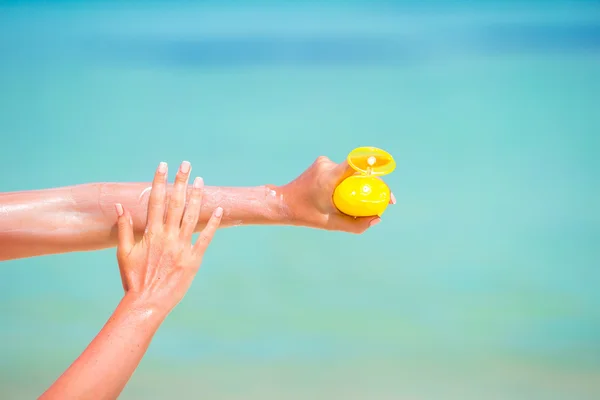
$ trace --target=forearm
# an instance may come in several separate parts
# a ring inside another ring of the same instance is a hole
[[[141,299],[126,295],[120,303],[108,322],[80,356],[73,363],[40,398],[46,400],[61,399],[116,399],[137,367],[148,347],[155,333],[169,311],[162,309]]]
[[[150,188],[150,183],[98,183],[51,189],[0,194],[0,241],[3,245],[0,249],[0,260],[4,260],[75,251],[95,250],[114,246],[116,242],[116,222],[117,218],[114,208],[114,203],[120,203],[132,213],[136,235],[141,235],[145,226]],[[221,226],[230,226],[252,224],[292,224],[291,216],[280,191],[272,185],[248,188],[224,187],[205,187],[202,210],[197,229],[201,229],[217,206],[222,206],[224,213]]]

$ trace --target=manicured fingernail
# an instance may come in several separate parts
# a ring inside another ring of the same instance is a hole
[[[183,161],[180,167],[180,171],[185,174],[187,174],[190,170],[190,163],[187,161]]]
[[[160,162],[158,168],[158,172],[162,174],[163,174],[167,172],[167,163],[163,162]]]
[[[396,204],[396,199],[393,193],[391,193],[390,196],[391,204],[393,204],[391,205]]]
[[[123,215],[124,211],[123,207],[120,203],[116,203],[115,206],[117,214],[119,217]]]
[[[197,177],[194,179],[193,186],[194,188],[198,189],[202,187],[203,183],[203,179],[201,177]]]
[[[381,219],[379,218],[377,218],[373,220],[370,223],[370,227],[372,227],[376,225],[381,222]]]
[[[214,213],[216,217],[221,217],[223,213],[223,209],[220,207],[218,207],[216,208]]]

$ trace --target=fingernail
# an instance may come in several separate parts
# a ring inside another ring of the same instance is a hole
[[[218,207],[216,208],[214,213],[216,217],[221,217],[223,213],[223,209],[220,207]]]
[[[381,222],[381,219],[379,218],[377,218],[373,220],[370,223],[370,227],[372,227],[376,225]]]
[[[167,163],[163,162],[160,162],[158,168],[158,172],[162,174],[166,173],[167,169]]]
[[[115,206],[117,214],[119,217],[123,215],[124,212],[123,207],[120,203],[116,203]]]
[[[187,161],[183,161],[180,167],[180,171],[185,174],[187,174],[190,170],[190,163]]]
[[[393,204],[391,205],[396,204],[396,199],[393,193],[391,193],[390,196],[391,204]]]
[[[197,189],[201,188],[203,183],[203,179],[201,177],[197,177],[194,179],[193,186],[193,187]]]

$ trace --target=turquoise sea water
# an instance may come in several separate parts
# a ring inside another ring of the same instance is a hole
[[[600,10],[593,2],[544,5],[487,3],[477,8],[461,3],[409,7],[336,3],[328,7],[276,5],[232,6],[69,4],[59,6],[17,5],[0,7],[0,123],[1,191],[26,190],[101,181],[147,181],[160,160],[175,164],[186,158],[210,185],[285,184],[323,153],[340,162],[353,146],[374,145],[388,150],[398,159],[397,171],[387,179],[398,200],[378,226],[361,236],[284,227],[240,227],[220,231],[188,296],[165,322],[122,397],[129,398],[560,399],[600,398]],[[113,250],[10,261],[0,265],[0,398],[31,398],[42,392],[91,341],[119,301],[121,288]]]

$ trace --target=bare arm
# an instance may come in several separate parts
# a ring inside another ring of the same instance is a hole
[[[189,198],[189,206],[185,207],[185,194],[190,170],[182,167],[175,177],[175,188],[167,207],[166,200],[166,169],[162,163],[155,173],[145,232],[140,240],[136,242],[130,211],[121,204],[114,204],[112,208],[118,223],[118,236],[117,257],[125,295],[108,322],[85,350],[40,398],[44,400],[88,399],[93,400],[116,399],[123,389],[140,362],[158,328],[172,309],[183,299],[200,267],[204,255],[222,219],[223,210],[220,206],[213,210],[197,241],[192,245],[192,236],[200,215],[203,193],[203,181],[199,178],[195,179]]]
[[[76,251],[86,251],[113,247],[116,243],[116,218],[113,211],[114,204],[119,203],[131,211],[136,237],[142,235],[146,221],[150,183],[93,183],[69,187],[9,193],[0,193],[0,261],[5,260]],[[203,210],[221,206],[224,210],[222,226],[248,225],[253,224],[292,225],[360,234],[381,220],[377,217],[354,218],[343,215],[334,207],[331,198],[336,185],[345,177],[354,172],[346,162],[337,164],[325,157],[319,157],[313,164],[294,180],[284,186],[234,187],[206,187],[203,203]],[[210,213],[202,211],[196,230],[201,229],[206,223]],[[172,188],[168,188],[168,199]],[[393,194],[391,202],[396,203]]]
[[[116,399],[137,367],[146,351],[154,335],[164,320],[167,313],[153,306],[147,302],[134,295],[126,295],[119,304],[115,311],[106,324],[85,350],[47,391],[41,396],[39,400],[64,399]]]
[[[76,251],[96,250],[115,246],[117,237],[116,232],[116,216],[114,212],[114,204],[119,203],[131,211],[136,236],[142,236],[146,222],[148,201],[151,183],[95,183],[60,188],[0,194],[0,261],[5,260]],[[224,209],[223,226],[232,226],[245,224],[292,224],[291,215],[278,188],[270,186],[244,188],[240,187],[206,187],[203,202],[203,210],[211,210],[219,206]],[[210,215],[210,211],[202,211],[196,231],[205,225]]]

